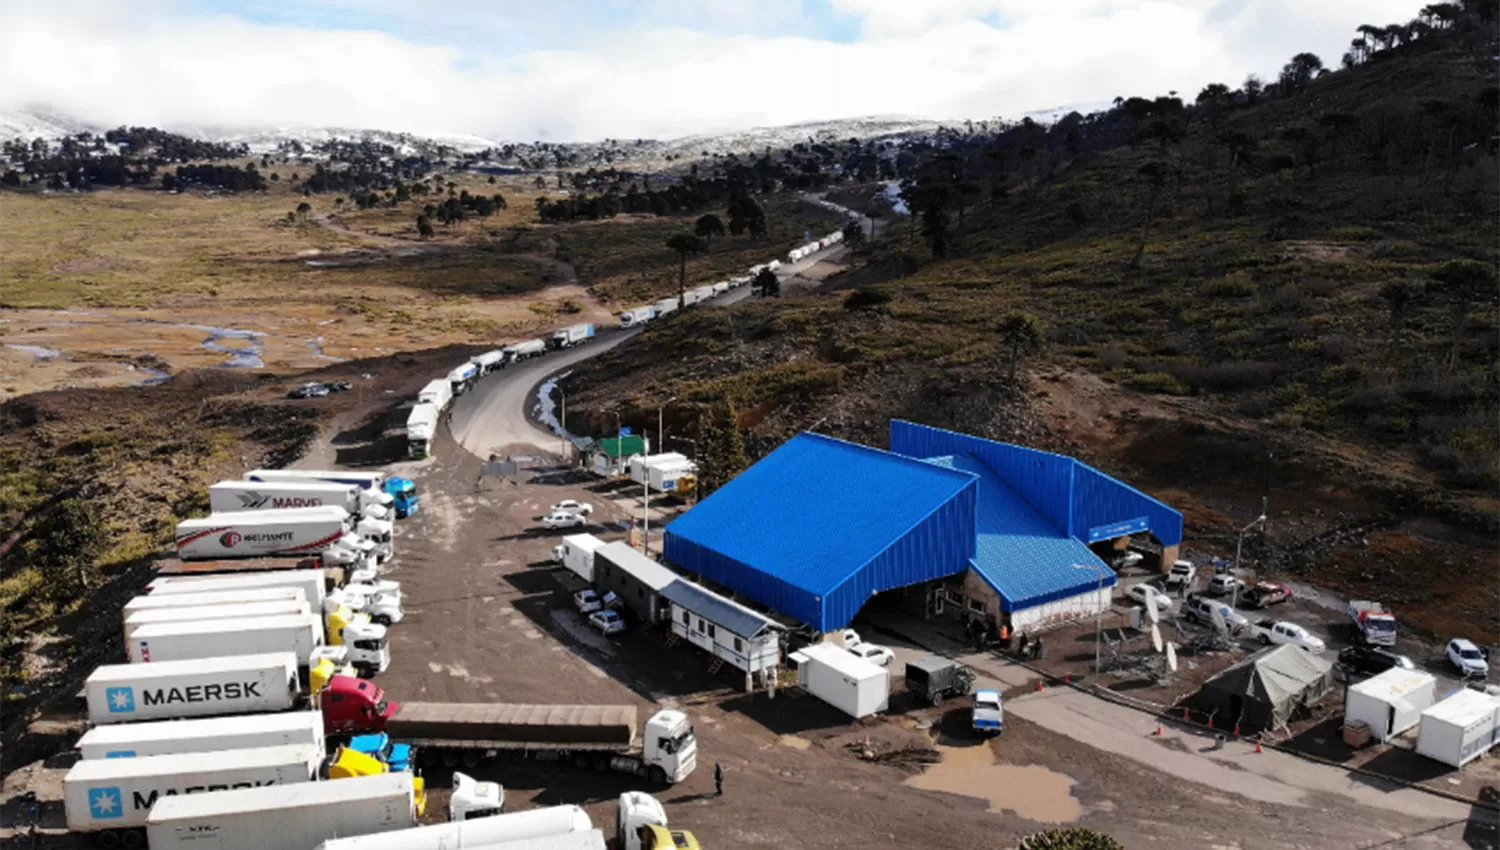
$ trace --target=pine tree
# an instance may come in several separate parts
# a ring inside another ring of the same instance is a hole
[[[706,497],[731,480],[746,468],[749,464],[734,408],[726,401],[719,401],[707,414],[700,429],[697,459],[698,467],[697,487],[700,498]]]

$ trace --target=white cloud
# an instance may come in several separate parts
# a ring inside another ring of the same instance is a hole
[[[646,26],[613,33],[579,26],[567,47],[487,56],[444,44],[414,43],[386,33],[251,23],[231,16],[195,17],[176,13],[162,0],[128,6],[98,2],[6,3],[0,10],[0,107],[42,103],[99,123],[148,123],[173,126],[332,126],[478,134],[500,139],[662,136],[872,114],[911,114],[938,118],[989,117],[1068,103],[1099,103],[1121,94],[1156,95],[1173,88],[1189,97],[1210,80],[1237,84],[1248,72],[1273,73],[1291,54],[1310,49],[1334,65],[1360,22],[1384,23],[1411,17],[1421,2],[1326,0],[1315,5],[1295,0],[1061,0],[1044,4],[1017,0],[833,0],[836,9],[861,16],[864,40],[848,45],[791,35],[735,34],[749,3],[721,0],[700,4],[652,0]],[[320,0],[386,15],[406,14],[391,0]],[[691,5],[698,29],[670,25],[673,20]],[[549,5],[519,3],[531,20],[544,20]],[[454,0],[457,16],[481,10],[469,0]],[[558,0],[549,7],[566,16],[575,0]],[[1003,23],[1003,29],[974,19],[988,15]],[[776,14],[787,15],[791,6],[777,1]]]

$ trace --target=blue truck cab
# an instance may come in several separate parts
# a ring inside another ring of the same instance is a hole
[[[387,764],[390,770],[394,772],[408,771],[412,769],[413,753],[412,745],[393,742],[388,734],[383,732],[355,735],[350,741],[350,749],[373,757]]]
[[[974,692],[972,699],[972,726],[974,731],[982,735],[999,735],[1003,730],[1004,725],[1002,699],[999,691],[991,689],[981,689]]]
[[[404,518],[416,513],[419,506],[419,501],[417,492],[414,482],[406,478],[394,476],[386,479],[383,487],[384,491],[394,499],[393,507],[397,518]]]

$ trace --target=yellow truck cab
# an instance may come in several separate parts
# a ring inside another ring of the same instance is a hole
[[[638,834],[641,840],[641,850],[701,850],[701,846],[692,832],[677,830],[671,830],[665,827],[656,825],[644,825],[640,829]]]
[[[373,756],[359,752],[348,747],[341,746],[327,763],[326,776],[328,780],[381,774],[389,772],[389,766]],[[413,780],[416,806],[419,817],[424,815],[426,804],[425,783],[422,776],[414,776]],[[668,848],[672,845],[661,845]]]

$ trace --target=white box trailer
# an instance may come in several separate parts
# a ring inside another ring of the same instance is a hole
[[[388,519],[392,497],[378,490],[364,490],[350,484],[322,480],[266,481],[231,480],[218,482],[210,487],[210,513],[223,513],[315,507],[338,507],[353,515],[362,515],[377,519]]]
[[[323,645],[321,617],[312,613],[253,618],[244,620],[196,621],[152,624],[137,628],[125,646],[131,663],[140,664],[287,651],[294,653],[300,666],[307,666],[315,651]]]
[[[183,560],[225,559],[320,553],[336,544],[351,529],[347,512],[340,517],[329,508],[248,511],[212,514],[207,517],[189,519],[178,523],[176,530],[177,556]]]
[[[157,800],[241,788],[314,783],[325,756],[321,747],[306,744],[221,751],[212,754],[190,753],[115,759],[84,760],[77,762],[63,779],[64,802],[68,829],[73,832],[102,832],[143,827]]]
[[[621,328],[627,328],[634,327],[648,322],[655,317],[655,308],[651,305],[627,310],[619,314]]]
[[[496,349],[471,357],[470,361],[478,368],[480,376],[487,375],[496,370],[503,367],[505,360],[505,355],[503,349]]]
[[[244,480],[253,481],[325,481],[339,483],[357,487],[362,490],[382,491],[387,475],[381,472],[342,470],[290,469],[255,469],[244,474]]]
[[[151,811],[147,824],[147,838],[150,850],[314,850],[329,839],[409,829],[417,824],[416,797],[413,774],[409,770],[389,773],[296,784],[285,784],[161,799]]]
[[[148,584],[149,596],[156,597],[208,593],[233,593],[248,590],[295,588],[317,610],[322,610],[326,594],[326,577],[322,569],[281,570],[241,575],[169,576],[156,578]]]
[[[675,296],[670,298],[666,298],[659,301],[654,305],[656,317],[661,317],[676,311],[680,308],[679,299]]]
[[[210,657],[184,661],[99,666],[86,680],[84,690],[90,722],[95,725],[142,721],[286,711],[302,701],[297,658],[293,652],[281,652]]]
[[[798,684],[807,692],[857,719],[887,710],[890,688],[890,670],[857,657],[843,648],[825,642],[809,645],[791,654],[790,658],[797,663]]]
[[[212,605],[159,608],[133,612],[123,619],[123,636],[127,644],[135,631],[144,626],[157,623],[201,621],[206,620],[237,620],[264,617],[314,613],[306,599],[291,599]]]
[[[597,832],[586,812],[577,805],[563,805],[426,826],[375,835],[327,840],[320,846],[320,850],[458,850],[470,848],[510,847],[512,843]],[[530,849],[531,843],[520,845]]]
[[[1381,742],[1398,735],[1419,723],[1422,714],[1436,702],[1436,678],[1425,672],[1397,667],[1348,687],[1346,692],[1345,723],[1361,722],[1369,726],[1374,741]]]
[[[325,750],[325,728],[321,711],[286,711],[274,713],[122,724],[95,727],[86,732],[74,747],[83,759],[129,758],[185,753],[295,745],[312,745]]]
[[[563,537],[562,542],[554,549],[554,555],[561,564],[587,582],[592,584],[594,579],[594,554],[600,546],[606,545],[603,541],[591,534],[576,534]]]
[[[1422,712],[1416,750],[1420,754],[1457,768],[1482,755],[1500,740],[1500,699],[1482,692],[1465,688],[1461,689]]]
[[[415,405],[409,414],[406,424],[408,456],[412,458],[425,458],[430,455],[432,442],[436,436],[440,410],[432,404],[423,402]]]
[[[268,587],[198,593],[166,594],[147,594],[134,597],[123,606],[122,615],[126,618],[137,612],[179,607],[198,607],[208,605],[236,604],[269,601],[286,601],[305,600],[306,596],[299,587]]]
[[[590,323],[580,323],[556,331],[550,341],[554,348],[568,348],[583,344],[595,336],[595,326]]]
[[[418,403],[424,403],[431,404],[439,410],[445,409],[451,402],[453,398],[453,385],[446,379],[436,379],[428,382],[418,393]]]
[[[721,281],[712,285],[712,295],[715,297],[727,293],[731,286],[730,281]]]

